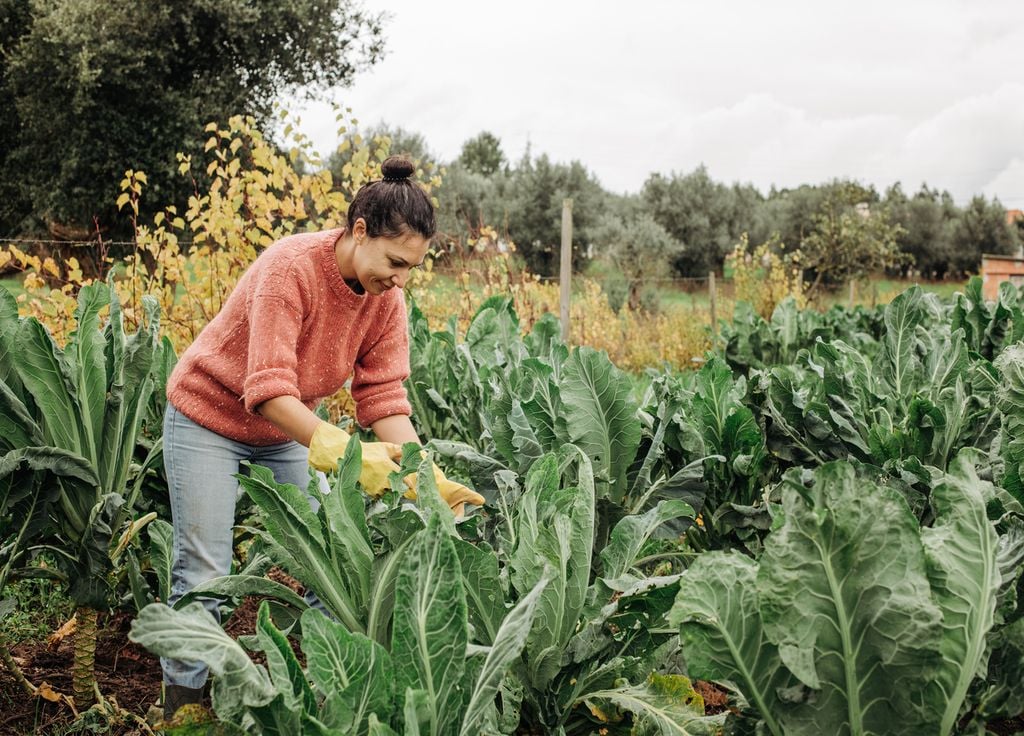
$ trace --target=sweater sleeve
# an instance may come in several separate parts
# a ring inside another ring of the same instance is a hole
[[[398,414],[410,415],[412,411],[403,383],[410,376],[408,323],[404,300],[399,299],[385,322],[377,340],[364,352],[359,355],[355,364],[351,390],[352,396],[356,403],[356,419],[361,426],[368,427],[379,419]]]
[[[301,398],[298,387],[297,364],[297,344],[302,324],[301,314],[293,305],[279,296],[258,295],[253,298],[249,308],[249,337],[247,367],[243,390],[244,408],[249,412],[255,412],[257,407],[265,401],[280,396],[289,395]]]

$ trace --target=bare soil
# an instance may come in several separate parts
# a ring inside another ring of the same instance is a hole
[[[156,707],[160,700],[162,676],[159,658],[128,640],[133,613],[120,611],[101,616],[98,625],[95,671],[101,694],[107,699],[112,699],[123,709],[145,720],[150,709]],[[10,672],[0,663],[0,736],[17,736],[70,733],[75,716],[68,704],[28,696]],[[28,680],[37,687],[46,682],[55,692],[70,695],[72,690],[71,673],[73,654],[71,638],[67,637],[53,648],[44,641],[21,643],[13,649],[12,654]],[[224,624],[225,631],[234,638],[255,633],[257,614],[262,597],[250,597],[243,600]],[[267,575],[302,595],[302,585],[275,567]],[[127,723],[121,726],[113,724],[107,733],[111,736],[138,736],[143,732],[135,725]],[[262,653],[251,653],[252,660],[260,664],[265,663]],[[293,647],[302,662],[302,654],[293,640]]]
[[[126,639],[132,617],[126,612],[100,617],[95,670],[100,692],[107,698],[113,698],[124,709],[144,717],[149,706],[157,702],[160,694],[161,672],[158,658]],[[0,666],[0,736],[64,733],[76,718],[67,704],[28,696],[9,672]],[[71,639],[67,637],[54,649],[44,641],[20,644],[13,648],[12,654],[28,680],[38,687],[45,682],[56,692],[70,695],[72,688],[71,675],[73,654]],[[124,736],[141,733],[135,725],[109,731],[114,736]]]

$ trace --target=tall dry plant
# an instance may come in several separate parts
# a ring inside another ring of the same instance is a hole
[[[134,229],[133,250],[121,263],[107,259],[107,267],[114,269],[127,324],[137,325],[141,314],[141,299],[146,293],[158,298],[165,330],[179,354],[216,315],[241,276],[262,250],[284,236],[297,232],[332,228],[343,224],[351,198],[364,183],[380,176],[380,165],[389,153],[390,139],[382,136],[369,141],[354,131],[356,122],[346,110],[338,114],[340,149],[353,151],[340,181],[335,181],[305,136],[297,131],[283,112],[285,147],[274,146],[255,126],[253,118],[232,117],[224,128],[213,122],[206,127],[205,161],[195,161],[179,153],[179,173],[191,177],[196,188],[184,213],[169,205],[146,223],[139,220],[139,206],[147,180],[144,172],[129,170],[121,182],[122,192],[116,204],[128,213]],[[71,329],[78,290],[92,280],[84,278],[76,258],[60,263],[51,258],[40,259],[13,246],[0,250],[0,266],[12,263],[26,273],[18,309],[43,321],[61,343]],[[195,166],[203,166],[210,183],[202,192],[192,174]],[[440,177],[417,172],[428,191],[439,185]]]
[[[726,259],[725,269],[732,274],[735,300],[749,302],[758,314],[768,320],[779,303],[788,297],[793,297],[800,308],[807,306],[800,250],[785,252],[785,246],[777,237],[752,248],[745,233]]]

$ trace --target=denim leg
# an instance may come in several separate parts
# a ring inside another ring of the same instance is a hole
[[[306,492],[310,481],[308,458],[308,449],[297,442],[293,441],[255,449],[252,459],[252,463],[262,465],[270,469],[278,483],[289,483]],[[329,617],[333,618],[313,591],[307,590],[304,597],[307,604],[319,610]],[[325,494],[330,492],[330,486],[324,473],[315,471],[321,493]],[[319,511],[319,502],[315,497],[308,495],[313,512]]]
[[[253,464],[263,465],[272,471],[276,482],[293,484],[305,492],[310,482],[310,467],[308,463],[309,450],[298,442],[291,441],[263,447],[254,447],[250,460]],[[330,486],[324,473],[315,470],[321,493],[330,493]],[[314,511],[319,510],[319,502],[313,497],[309,497]]]
[[[240,461],[249,457],[252,448],[224,437],[193,422],[168,404],[164,422],[164,460],[169,489],[174,531],[173,544],[172,592],[168,602],[171,606],[198,584],[229,573],[232,557],[234,516],[238,482],[232,475],[238,472]],[[164,683],[194,688],[203,687],[209,671],[205,664],[161,658]],[[220,620],[218,600],[202,600],[204,607]]]

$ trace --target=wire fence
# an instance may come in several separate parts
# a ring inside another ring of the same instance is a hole
[[[705,306],[716,299],[732,299],[735,293],[732,279],[715,278],[713,284],[710,276],[654,276],[631,279],[620,273],[574,273],[574,290],[578,291],[583,281],[596,282],[615,304],[626,298],[625,293],[634,292],[638,288],[646,292],[646,305],[689,307]],[[121,253],[136,246],[135,241],[117,240],[74,240],[51,238],[0,237],[0,247],[13,246],[35,256],[68,257],[76,250],[88,251],[87,270],[102,273],[105,269],[100,263],[112,249]],[[442,258],[434,267],[434,272],[448,279],[476,288],[493,284],[493,277],[487,274],[487,261],[471,259],[457,265],[446,264]],[[544,284],[558,285],[561,281],[558,276],[532,274],[525,270],[512,270],[505,278],[512,281],[536,280]],[[21,268],[13,261],[0,268],[0,278],[18,279]],[[193,241],[178,241],[178,245],[186,249]]]
[[[108,246],[114,245],[132,246],[136,244],[132,241],[92,240],[72,240],[52,239],[30,238],[4,238],[0,237],[0,245],[12,244],[17,245],[54,245],[72,247],[96,247],[102,245]]]
[[[75,240],[57,239],[0,237],[0,246],[13,245],[23,250],[27,247],[42,246],[61,248],[77,248],[86,249],[118,247],[133,247],[137,244],[133,241],[117,240]],[[659,276],[635,279],[645,284],[650,284],[668,288],[675,287],[683,291],[695,291],[706,287],[710,279],[706,276],[686,277],[678,276]],[[576,275],[601,283],[624,283],[629,284],[633,281],[620,275],[584,274]],[[474,274],[471,260],[463,270],[446,267],[435,267],[435,272],[451,277],[460,276],[465,273]],[[559,277],[543,275],[534,277],[545,283],[559,283]],[[178,240],[177,245],[184,248],[191,246],[193,241]],[[729,279],[722,280],[719,276],[718,285],[731,283]]]
[[[650,287],[660,295],[670,297],[674,294],[694,296],[708,295],[712,286],[712,276],[668,277],[663,276],[631,278],[626,277],[621,274],[598,274],[574,273],[572,278],[577,284],[583,281],[597,282],[606,292],[632,288],[637,283],[641,288]],[[461,269],[435,266],[434,272],[448,279],[464,279],[468,277],[470,285],[480,285],[488,282],[489,277],[483,270],[470,267]],[[720,297],[731,298],[735,290],[733,278],[714,277],[714,287]],[[535,276],[524,271],[517,273],[513,272],[508,278],[513,281],[523,278],[535,279],[542,283],[556,285],[560,283],[560,277],[547,275]]]

